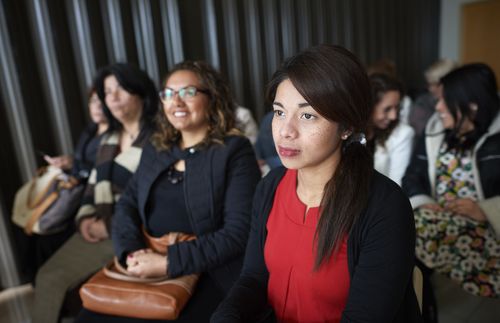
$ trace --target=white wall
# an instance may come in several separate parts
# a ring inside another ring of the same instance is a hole
[[[449,58],[459,62],[460,56],[460,41],[461,19],[461,5],[467,3],[482,1],[483,0],[441,0],[440,34],[439,47],[439,54],[440,58]]]

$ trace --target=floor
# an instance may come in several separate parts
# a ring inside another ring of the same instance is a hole
[[[33,289],[30,283],[17,287],[9,288],[0,292],[0,322],[5,323],[30,323],[29,311],[33,302]]]
[[[500,323],[500,300],[475,297],[463,291],[460,287],[441,275],[434,275],[432,279],[438,304],[439,323]],[[27,284],[0,292],[0,322],[5,323],[30,323],[29,313],[33,300],[33,289],[31,285]],[[72,319],[66,319],[61,323],[71,323]]]
[[[438,317],[439,323],[500,323],[500,299],[494,299],[474,296],[466,292],[457,284],[442,275],[434,274],[432,277],[432,282],[436,298],[438,311]]]

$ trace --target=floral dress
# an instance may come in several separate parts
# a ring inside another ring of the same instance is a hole
[[[417,231],[416,250],[417,257],[427,266],[459,283],[463,289],[474,295],[496,298],[500,297],[500,243],[487,222],[482,223],[466,217],[446,211],[437,212],[422,207],[414,211]],[[445,208],[449,202],[458,199],[467,198],[477,201],[478,197],[474,183],[472,151],[447,150],[444,143],[439,152],[436,164],[436,198],[439,204]]]

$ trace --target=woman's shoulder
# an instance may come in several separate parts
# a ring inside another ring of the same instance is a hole
[[[228,146],[246,146],[250,145],[251,148],[251,144],[248,138],[243,135],[236,134],[234,135],[228,135],[224,137],[224,144]]]
[[[249,140],[245,136],[241,135],[228,135],[223,138],[223,142],[215,142],[209,145],[208,150],[214,152],[218,154],[224,154],[231,155],[239,153],[244,153],[253,152],[253,148]]]
[[[414,129],[410,126],[404,123],[399,123],[394,129],[391,134],[388,140],[388,142],[399,142],[407,140],[413,138],[415,133]]]
[[[387,177],[376,171],[374,171],[371,183],[369,207],[378,209],[382,208],[390,210],[395,209],[394,211],[397,211],[397,209],[404,208],[411,212],[411,206],[408,198],[402,190],[400,186],[393,181]]]

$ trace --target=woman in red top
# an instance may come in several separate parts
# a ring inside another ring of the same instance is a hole
[[[415,230],[411,207],[407,198],[395,183],[373,170],[373,160],[366,147],[365,133],[370,117],[370,84],[362,66],[354,55],[342,47],[322,45],[302,52],[284,62],[271,81],[268,93],[274,109],[272,128],[276,149],[285,168],[277,168],[262,180],[257,188],[254,199],[252,225],[243,268],[239,279],[212,318],[212,322],[257,322],[261,320],[287,322],[418,322],[420,317],[411,278],[414,261]]]

